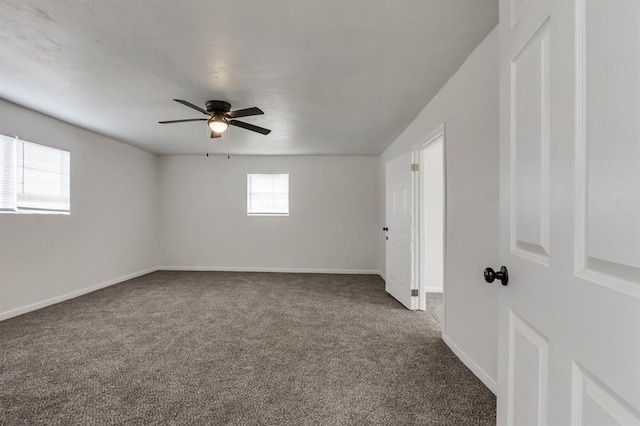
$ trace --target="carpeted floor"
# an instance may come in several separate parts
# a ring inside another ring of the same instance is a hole
[[[426,312],[430,314],[440,325],[442,325],[444,316],[444,308],[443,293],[426,293]]]
[[[276,425],[425,424],[472,425],[495,424],[495,397],[454,355],[440,339],[440,326],[428,313],[408,311],[384,292],[384,283],[378,276],[199,272],[157,272],[0,323],[0,425],[29,424],[146,424]]]

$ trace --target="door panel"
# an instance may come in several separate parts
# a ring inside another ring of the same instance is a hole
[[[386,163],[386,227],[388,227],[386,245],[386,291],[409,309],[417,309],[417,297],[411,296],[412,283],[411,276],[411,208],[412,204],[411,191],[411,166],[412,154],[408,153]]]
[[[636,0],[500,0],[500,14],[511,19],[500,21],[500,147],[501,217],[500,260],[510,269],[510,284],[501,290],[499,319],[498,424],[640,424],[640,3]]]
[[[512,312],[510,317],[509,358],[511,362],[509,366],[509,374],[511,378],[509,384],[509,411],[511,416],[508,422],[512,425],[539,424],[544,423],[547,413],[548,344],[545,338],[516,314]]]
[[[522,256],[548,265],[550,232],[549,203],[550,144],[549,137],[550,106],[549,57],[549,45],[550,41],[549,24],[547,19],[512,61],[512,102],[511,107],[512,127],[511,150],[512,154],[511,173],[513,181],[511,199],[512,237],[512,250]]]
[[[588,0],[580,2],[578,34],[578,131],[577,146],[579,155],[576,162],[578,177],[578,204],[576,208],[576,247],[578,272],[599,283],[612,285],[639,294],[640,253],[640,194],[636,183],[640,181],[640,48],[640,1],[615,1],[615,7],[607,6],[607,2]]]
[[[574,398],[572,410],[573,410],[573,424],[578,425],[588,424],[601,425],[638,425],[638,419],[634,412],[633,408],[629,407],[623,402],[608,388],[584,369],[576,364],[574,364],[574,388],[572,393]]]

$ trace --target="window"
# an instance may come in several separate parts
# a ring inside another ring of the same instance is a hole
[[[247,215],[276,216],[288,216],[289,212],[289,174],[247,174]]]
[[[0,212],[27,213],[68,213],[70,209],[70,152],[6,136],[0,135]]]

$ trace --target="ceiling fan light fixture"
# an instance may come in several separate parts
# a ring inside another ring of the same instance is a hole
[[[220,116],[216,116],[214,117],[208,121],[208,125],[212,132],[219,134],[225,132],[228,128],[229,124]]]
[[[206,110],[185,100],[173,99],[177,102],[202,113],[209,118],[182,119],[178,120],[160,121],[159,124],[167,124],[197,121],[206,121],[211,132],[210,134],[211,138],[219,138],[231,125],[264,135],[270,134],[271,130],[242,121],[236,120],[236,118],[253,116],[265,114],[261,109],[254,107],[231,111],[231,106],[228,102],[217,100],[210,100],[206,102]]]

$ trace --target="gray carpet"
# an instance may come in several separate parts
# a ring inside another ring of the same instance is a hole
[[[441,340],[439,324],[427,313],[409,312],[384,292],[384,283],[378,276],[191,272],[157,272],[0,323],[2,357],[0,367],[0,425],[29,424],[157,424],[274,425],[429,424],[468,425],[495,424],[495,397],[453,354]]]
[[[428,313],[441,325],[443,324],[444,312],[443,293],[426,293],[426,312]]]

